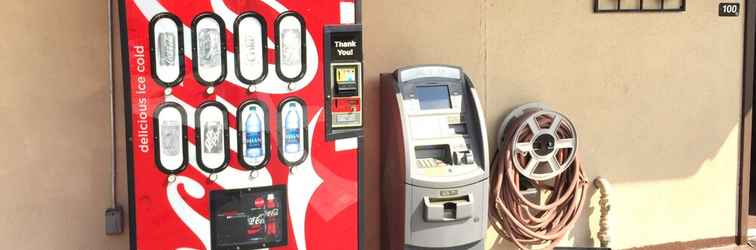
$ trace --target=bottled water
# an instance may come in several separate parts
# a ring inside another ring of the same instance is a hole
[[[285,149],[285,153],[296,153],[300,152],[300,119],[299,113],[295,111],[296,107],[295,103],[289,103],[289,110],[285,117],[285,129],[284,127],[285,135],[284,141]]]
[[[253,160],[263,155],[262,142],[262,131],[261,120],[257,113],[257,107],[250,107],[250,114],[245,121],[245,158]]]

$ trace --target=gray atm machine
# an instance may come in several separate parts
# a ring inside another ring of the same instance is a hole
[[[393,74],[381,74],[382,132],[381,136],[382,156],[382,194],[383,236],[384,249],[483,249],[488,214],[489,172],[489,158],[485,122],[479,99],[471,81],[459,67],[440,65],[422,65],[397,69]]]

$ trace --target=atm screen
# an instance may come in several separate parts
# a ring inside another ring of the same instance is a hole
[[[445,85],[440,86],[420,86],[416,87],[416,95],[419,101],[420,109],[424,110],[433,109],[447,109],[451,108],[451,104],[449,96],[449,88]]]

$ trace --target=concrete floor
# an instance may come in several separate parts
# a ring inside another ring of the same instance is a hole
[[[702,250],[750,250],[754,249],[747,245],[738,246],[736,245],[729,245],[731,246],[718,247],[712,248],[707,248]]]

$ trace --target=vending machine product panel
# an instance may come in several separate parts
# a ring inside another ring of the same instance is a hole
[[[294,0],[233,1],[198,0],[119,0],[126,112],[130,245],[131,249],[147,250],[184,249],[362,249],[362,243],[362,106],[362,28],[359,22],[359,2],[352,0],[298,1]],[[334,56],[334,47],[352,56]]]

